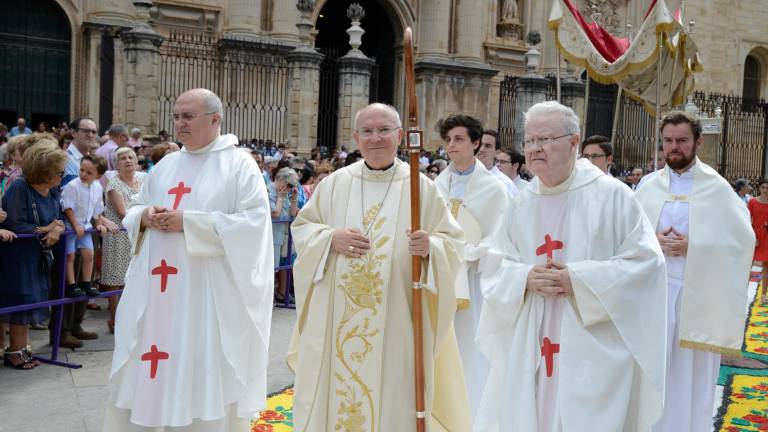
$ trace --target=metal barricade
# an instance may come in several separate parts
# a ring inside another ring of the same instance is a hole
[[[57,282],[57,287],[49,286],[49,293],[58,287],[58,294],[56,299],[39,302],[8,307],[0,308],[0,315],[26,311],[43,308],[53,307],[57,309],[51,311],[51,316],[56,313],[56,319],[51,320],[55,323],[54,327],[51,354],[50,358],[35,356],[36,359],[44,363],[76,369],[81,368],[83,365],[58,361],[59,345],[64,311],[63,305],[70,304],[95,298],[104,298],[121,294],[123,290],[118,290],[100,293],[97,297],[80,296],[82,297],[65,297],[66,277],[66,249],[61,246],[58,259],[59,279]],[[35,239],[37,234],[17,234],[17,240]],[[64,232],[58,241],[63,243],[68,235],[75,235],[74,231],[69,230]],[[96,230],[91,229],[86,231],[89,235]]]

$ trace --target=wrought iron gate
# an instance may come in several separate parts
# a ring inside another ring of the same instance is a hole
[[[8,10],[7,18],[0,29],[0,112],[0,121],[11,126],[15,125],[17,115],[26,117],[28,127],[35,129],[40,121],[46,121],[52,126],[63,120],[69,120],[71,36],[70,25],[65,14],[55,2],[48,0],[28,0],[23,2],[14,3]]]
[[[745,100],[739,97],[713,93],[695,92],[692,99],[705,117],[714,117],[718,107],[722,110],[723,125],[716,168],[725,179],[731,182],[742,176],[754,182],[765,177],[768,158],[768,105],[766,101]],[[653,154],[656,119],[646,112],[641,104],[628,97],[621,97],[614,143],[614,163],[622,172],[634,166],[647,168]],[[595,133],[611,137],[616,100],[615,86],[598,86],[593,81],[591,89],[585,138]],[[523,133],[514,129],[517,77],[507,75],[501,83],[499,105],[499,130],[504,148],[513,147],[515,133]],[[550,85],[547,91],[547,99],[555,99],[555,80],[550,76]]]
[[[502,148],[514,148],[515,138],[515,134],[524,132],[515,130],[516,105],[517,97],[516,89],[518,77],[514,76],[506,75],[500,85],[499,116],[498,130],[501,140]],[[556,99],[556,77],[553,75],[547,75],[548,84],[546,92],[546,100],[552,100]]]
[[[739,97],[713,93],[695,92],[692,98],[693,103],[699,108],[702,116],[714,117],[718,108],[722,110],[723,121],[716,168],[725,179],[731,182],[742,176],[754,182],[766,176],[766,146],[768,146],[768,105],[765,101],[745,100]],[[615,150],[614,163],[624,169],[631,167],[647,167],[653,154],[654,129],[657,124],[656,120],[646,112],[641,104],[624,96],[621,101],[620,114],[614,146]]]
[[[338,119],[338,95],[339,79],[337,58],[340,56],[340,48],[333,46],[329,46],[321,49],[321,53],[325,55],[320,66],[320,75],[319,79],[320,83],[318,109],[318,118],[317,133],[318,145],[330,149],[336,149],[336,143]]]
[[[256,42],[248,40],[224,39],[214,33],[173,31],[161,47],[161,79],[158,100],[158,126],[173,134],[173,123],[170,116],[177,96],[187,90],[200,87],[209,89],[219,95],[223,102],[224,114],[222,133],[233,133],[243,141],[273,142],[277,143],[286,141],[287,127],[289,69],[284,55],[289,48],[284,46]]]

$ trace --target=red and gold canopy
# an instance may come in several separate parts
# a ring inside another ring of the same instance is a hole
[[[655,113],[657,85],[661,86],[659,106],[666,107],[682,104],[694,87],[693,73],[700,71],[701,67],[698,57],[698,47],[684,30],[680,8],[673,14],[664,0],[654,0],[646,14],[643,22],[633,39],[615,37],[597,23],[588,23],[570,0],[555,0],[550,16],[549,25],[554,32],[558,48],[568,61],[585,68],[591,79],[604,84],[618,84],[627,95],[643,103],[648,112]],[[660,70],[661,81],[657,84],[657,66]],[[663,42],[660,50],[659,39]]]

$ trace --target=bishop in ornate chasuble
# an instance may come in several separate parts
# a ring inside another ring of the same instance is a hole
[[[307,431],[415,431],[415,408],[411,311],[410,255],[405,234],[409,224],[409,172],[406,164],[396,159],[391,167],[383,171],[370,170],[363,160],[334,173],[321,183],[292,226],[298,255],[295,267],[298,320],[289,352],[289,363],[296,373],[294,412],[296,429]],[[459,264],[462,235],[432,182],[421,176],[422,229],[430,233],[430,254],[424,259],[425,307],[425,366],[427,385],[427,417],[429,431],[462,431],[471,429],[468,405],[452,323],[456,302],[454,285]],[[368,253],[354,258],[338,254],[331,249],[332,232],[338,227],[351,227],[369,235],[371,248]]]

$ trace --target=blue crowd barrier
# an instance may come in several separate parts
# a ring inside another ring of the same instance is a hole
[[[123,289],[100,293],[97,297],[82,296],[78,297],[66,297],[66,249],[60,246],[58,259],[59,271],[59,277],[56,283],[58,294],[56,299],[33,303],[0,308],[0,315],[20,312],[44,308],[56,308],[51,311],[51,315],[56,314],[52,348],[50,358],[35,355],[36,359],[44,363],[76,369],[81,368],[83,365],[58,361],[59,347],[63,317],[63,305],[76,303],[94,298],[105,298],[122,294]],[[292,262],[291,258],[293,251],[292,236],[289,228],[288,243],[288,251],[289,263],[280,267],[279,263],[275,263],[274,271],[288,270],[286,285],[286,294],[283,302],[274,306],[282,308],[295,309],[295,305],[290,303],[289,297],[293,295],[292,280]],[[33,234],[17,234],[14,241],[21,240],[36,239],[39,235]],[[64,242],[67,236],[77,234],[70,229],[62,233],[59,242]],[[294,219],[274,219],[271,223],[292,223]],[[94,229],[88,229],[86,233],[98,232]],[[55,290],[56,286],[50,286],[49,290]]]

